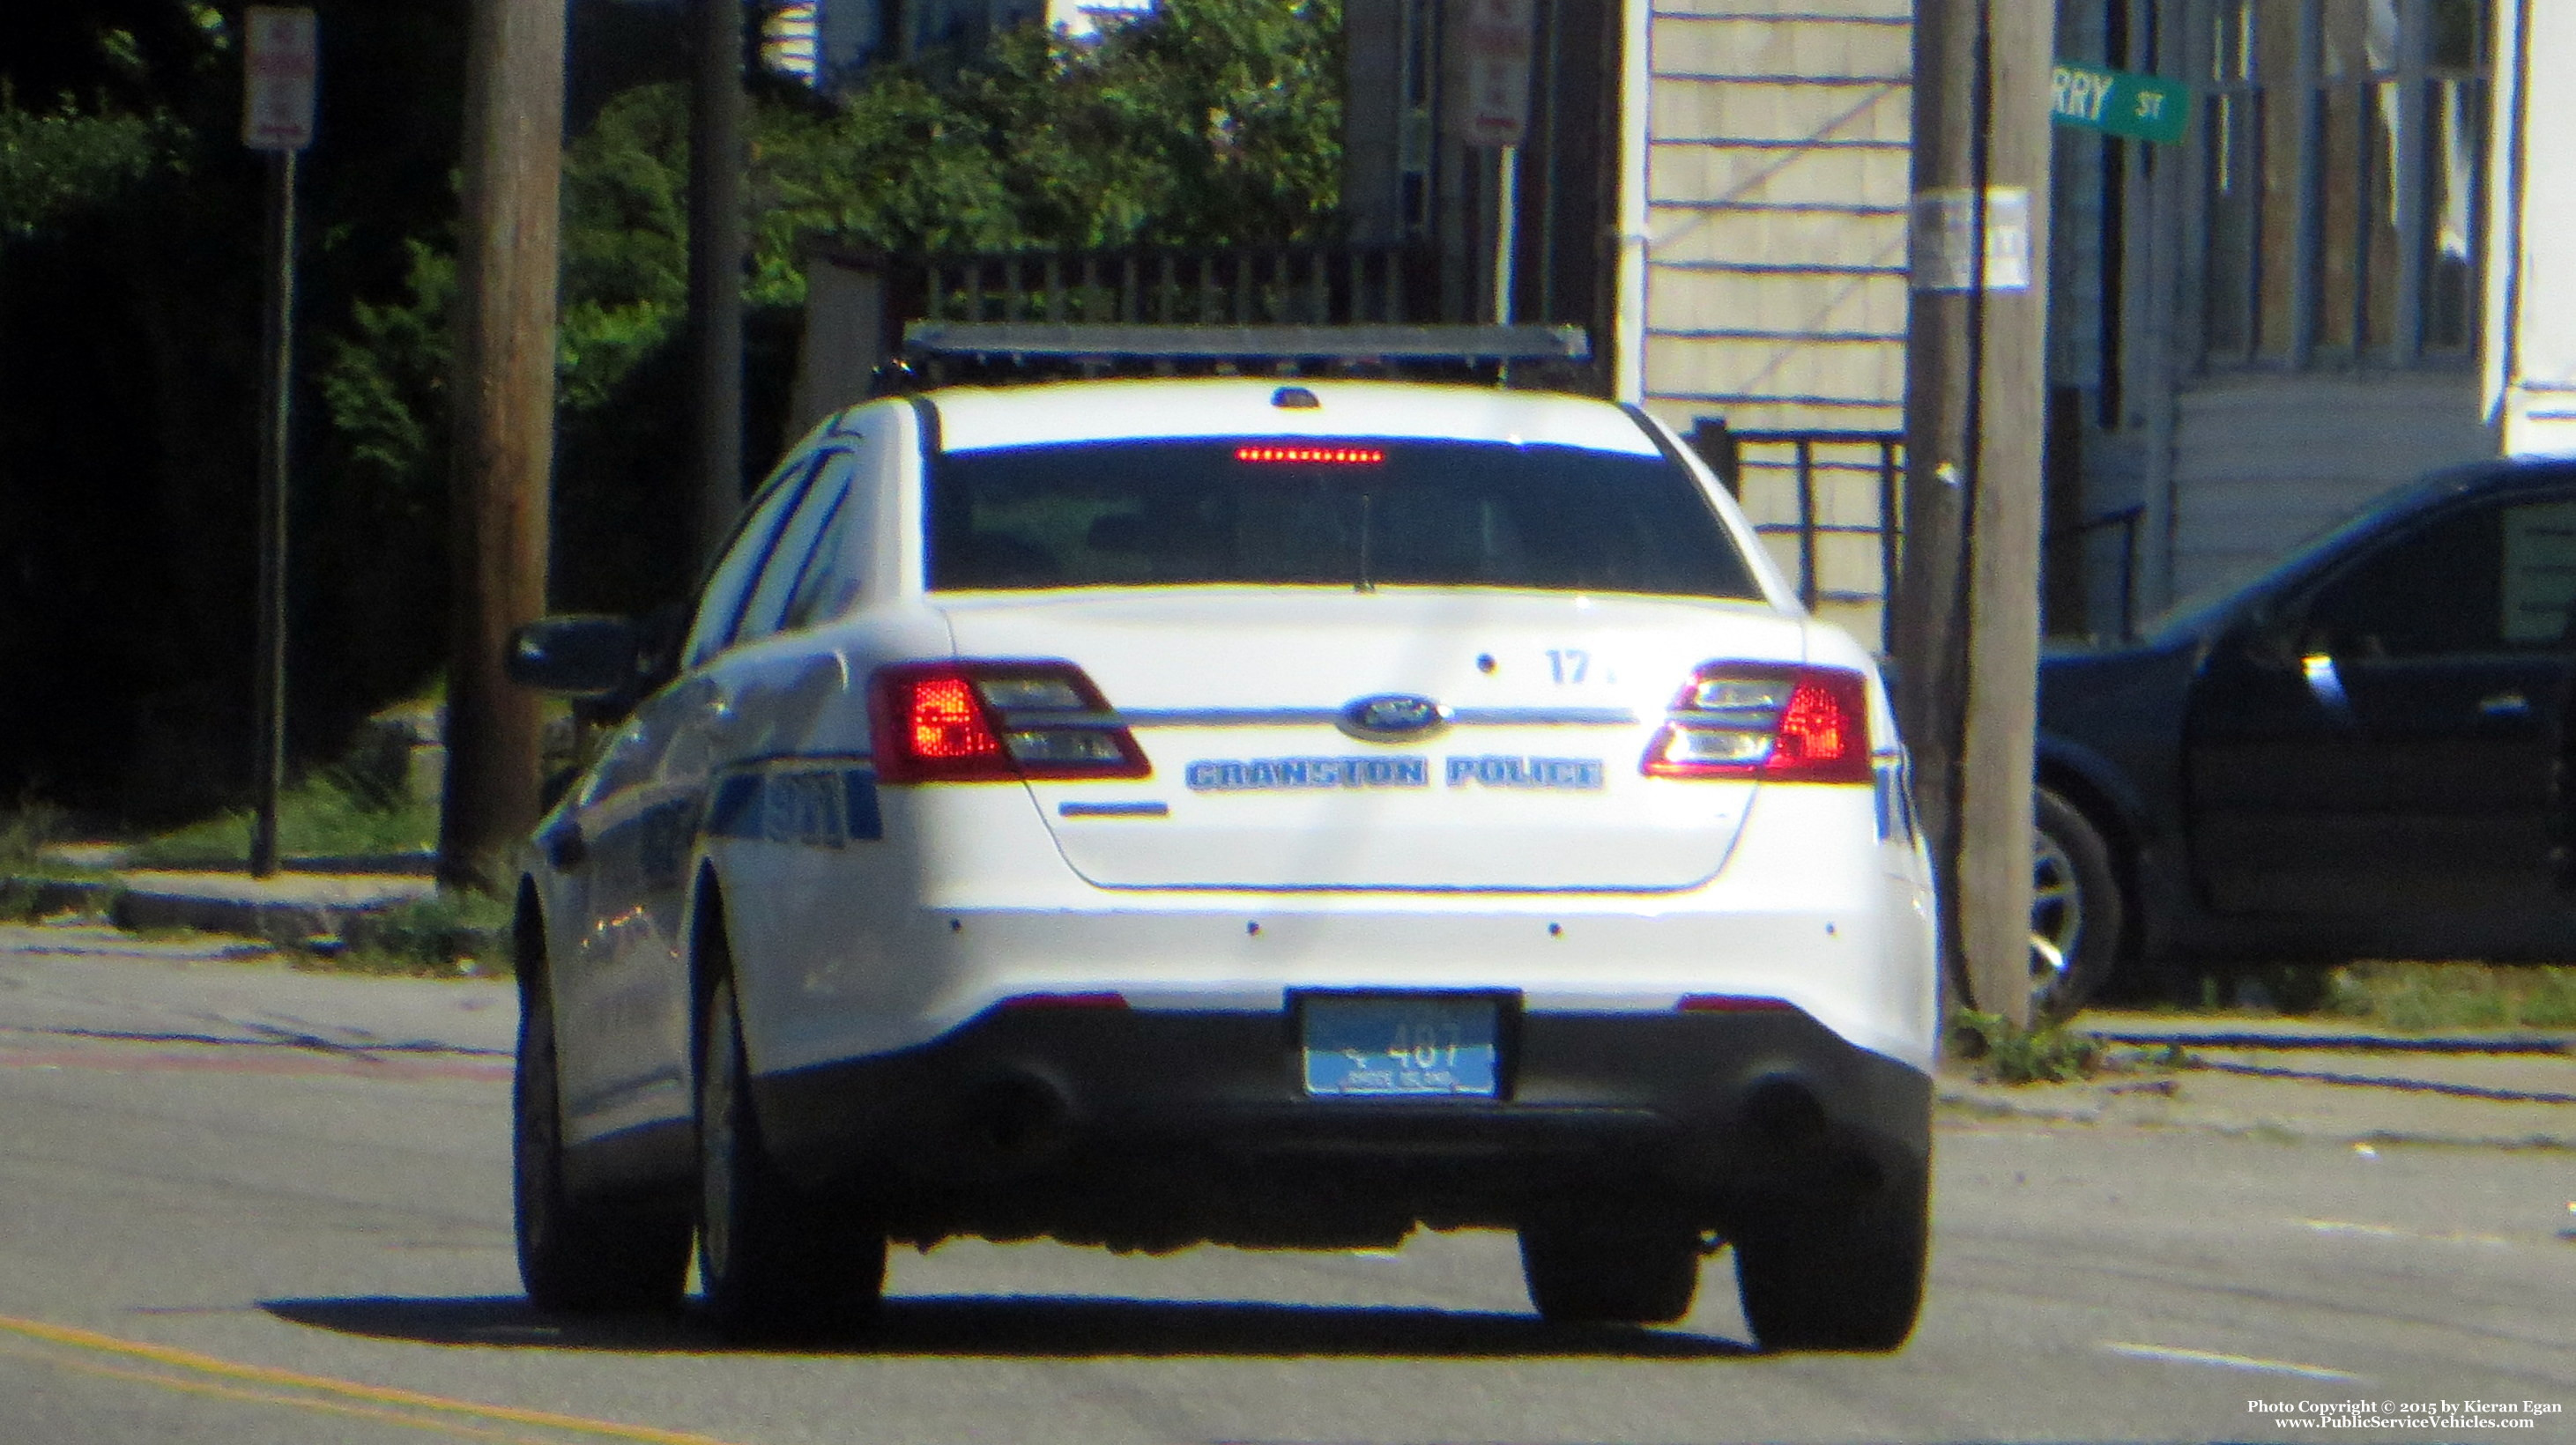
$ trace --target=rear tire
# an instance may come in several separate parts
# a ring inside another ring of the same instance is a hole
[[[1688,1313],[1696,1293],[1701,1257],[1700,1232],[1679,1224],[1598,1219],[1525,1225],[1518,1231],[1524,1277],[1531,1302],[1545,1321],[1562,1324],[1650,1324],[1676,1321]]]
[[[2082,811],[2056,793],[2042,787],[2035,790],[2030,1012],[2034,1025],[2062,1022],[2076,1014],[2105,987],[2117,965],[2125,922],[2124,900],[2108,843]]]
[[[547,978],[534,973],[524,990],[513,1098],[514,1223],[520,1272],[529,1298],[540,1309],[567,1313],[666,1309],[677,1305],[684,1287],[691,1227],[685,1208],[665,1203],[576,1200],[566,1181],[555,1028]]]
[[[720,976],[704,1005],[700,1030],[698,1117],[700,1148],[699,1264],[706,1305],[720,1328],[737,1337],[810,1337],[854,1329],[868,1322],[881,1299],[886,1259],[886,1236],[858,1208],[799,1189],[768,1162],[756,1118],[733,981]]]
[[[1891,1352],[1903,1346],[1919,1315],[1928,1255],[1928,1181],[1919,1172],[1907,1180],[1890,1180],[1865,1203],[1827,1212],[1778,1216],[1744,1232],[1735,1242],[1739,1295],[1744,1315],[1764,1350]]]

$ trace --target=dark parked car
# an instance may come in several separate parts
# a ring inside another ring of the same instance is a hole
[[[2130,645],[2054,652],[2041,663],[2035,983],[2049,1012],[2064,1014],[2118,974],[2126,984],[2170,983],[2183,964],[2397,957],[2540,961],[2576,956],[2576,895],[2567,891],[2564,750],[2576,584],[2576,459],[2495,461],[2436,474],[2397,492],[2231,591],[2176,607]]]

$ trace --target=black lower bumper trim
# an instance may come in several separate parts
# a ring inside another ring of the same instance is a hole
[[[763,1077],[753,1087],[772,1160],[804,1184],[868,1193],[902,1238],[1045,1236],[1149,1249],[1194,1243],[1327,1244],[1396,1237],[1415,1225],[1502,1225],[1599,1200],[1684,1215],[1714,1230],[1750,1213],[1866,1190],[1928,1169],[1932,1083],[1921,1071],[1854,1046],[1802,1014],[1517,1014],[1506,1019],[1501,1092],[1494,1098],[1336,1100],[1305,1095],[1293,1014],[999,1009],[931,1043],[898,1053]]]

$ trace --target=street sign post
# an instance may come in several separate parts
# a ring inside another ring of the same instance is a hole
[[[1446,119],[1448,132],[1469,146],[1496,148],[1497,231],[1493,271],[1493,320],[1497,325],[1511,322],[1519,150],[1527,132],[1536,12],[1535,0],[1450,0],[1443,17],[1447,30]]]
[[[2056,124],[2162,144],[2178,143],[2186,136],[2192,111],[2192,93],[2186,85],[2159,77],[2059,60],[2052,74],[2052,113]]]
[[[298,155],[313,139],[318,57],[316,16],[311,9],[253,6],[245,12],[244,145],[269,153],[272,184],[268,220],[269,301],[264,326],[255,682],[254,824],[249,857],[253,876],[269,877],[278,870],[277,806],[285,759],[286,585],[288,495],[296,244],[296,172]]]
[[[1528,116],[1535,15],[1535,0],[1451,0],[1443,19],[1449,31],[1445,110],[1448,131],[1467,145],[1482,147],[1517,147],[1523,142]]]
[[[313,135],[318,58],[318,29],[314,10],[253,5],[246,14],[244,142],[251,149],[292,153],[310,146]]]

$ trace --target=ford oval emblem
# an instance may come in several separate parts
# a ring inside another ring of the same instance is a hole
[[[1425,739],[1445,729],[1448,721],[1448,711],[1432,699],[1408,694],[1383,694],[1360,698],[1344,707],[1336,724],[1343,733],[1364,741],[1392,743]]]

